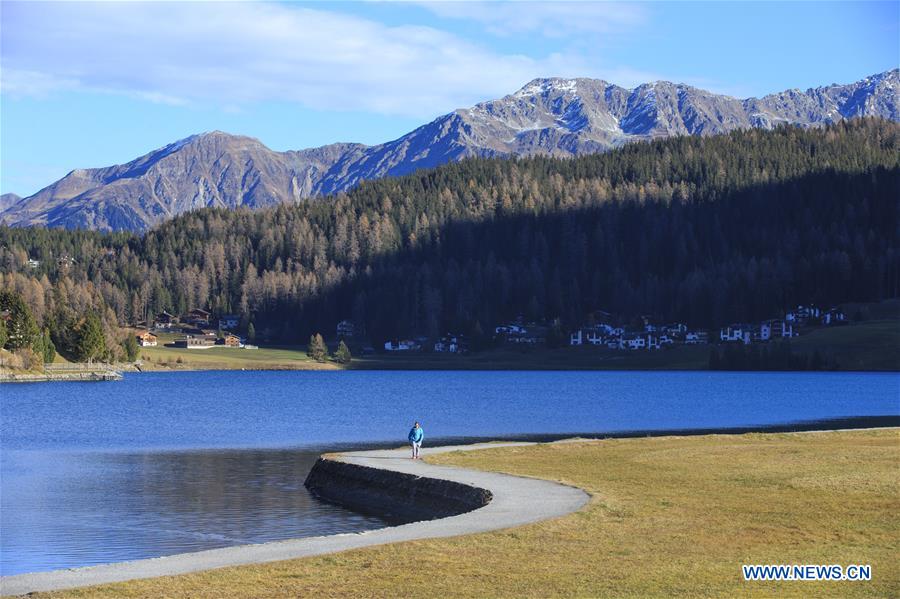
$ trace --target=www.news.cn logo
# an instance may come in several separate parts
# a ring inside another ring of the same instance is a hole
[[[845,567],[838,565],[801,565],[771,564],[769,565],[742,565],[744,581],[820,581],[824,580],[845,581],[866,581],[871,580],[871,565],[849,565]]]

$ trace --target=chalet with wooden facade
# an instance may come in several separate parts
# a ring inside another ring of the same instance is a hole
[[[199,328],[204,328],[209,326],[211,314],[205,310],[199,309],[194,309],[181,316],[181,322],[187,324],[193,325]]]
[[[228,333],[221,338],[217,339],[216,344],[221,346],[238,348],[243,346],[241,338],[236,335]]]
[[[205,334],[188,334],[183,338],[175,341],[175,347],[190,349],[206,349],[216,346],[216,334]]]
[[[144,331],[136,335],[136,339],[139,346],[144,347],[153,347],[157,346],[158,342],[157,336],[148,331]]]
[[[173,315],[167,312],[168,311],[164,311],[156,315],[154,319],[154,327],[158,329],[169,329],[178,322],[177,318]]]

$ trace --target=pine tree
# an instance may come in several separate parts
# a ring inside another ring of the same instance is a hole
[[[335,361],[341,364],[348,364],[351,362],[352,358],[351,352],[343,340],[342,339],[339,343],[338,347],[334,353],[333,358]]]
[[[310,340],[307,351],[308,356],[319,362],[324,362],[327,357],[327,349],[322,336],[318,332],[310,337]]]
[[[94,362],[92,360],[101,358],[106,353],[106,344],[101,322],[96,313],[90,312],[79,325],[76,332],[75,352],[75,357],[80,361]]]
[[[126,353],[127,360],[130,362],[134,362],[136,360],[139,353],[139,347],[137,343],[135,335],[129,334],[123,344],[124,349]]]
[[[44,363],[51,363],[54,361],[57,351],[52,341],[49,329],[45,328],[40,336],[41,340],[41,351]]]
[[[12,291],[0,291],[0,312],[8,311],[8,316],[6,322],[6,339],[3,346],[10,350],[15,350],[33,346],[39,335],[39,330],[31,311],[20,294]]]

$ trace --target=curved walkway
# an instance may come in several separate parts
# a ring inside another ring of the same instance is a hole
[[[461,515],[362,532],[298,539],[232,547],[96,566],[10,576],[0,578],[0,591],[4,595],[17,595],[32,592],[64,589],[136,579],[180,574],[225,567],[291,559],[336,552],[374,545],[430,538],[449,537],[512,527],[560,516],[576,511],[587,503],[589,495],[580,489],[548,481],[495,473],[432,465],[408,459],[408,449],[352,452],[334,454],[329,458],[369,467],[407,473],[422,477],[445,479],[489,490],[494,495],[489,505]],[[423,456],[454,451],[530,445],[534,443],[495,443],[422,449]]]

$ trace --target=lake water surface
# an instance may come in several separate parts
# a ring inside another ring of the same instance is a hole
[[[427,443],[442,439],[515,437],[675,429],[753,427],[826,419],[900,415],[900,374],[843,373],[599,372],[217,372],[128,374],[122,382],[1,385],[0,394],[0,574],[4,575],[158,556],[232,545],[377,528],[386,522],[318,502],[301,485],[317,454],[328,449],[403,442],[412,419],[423,422]]]

